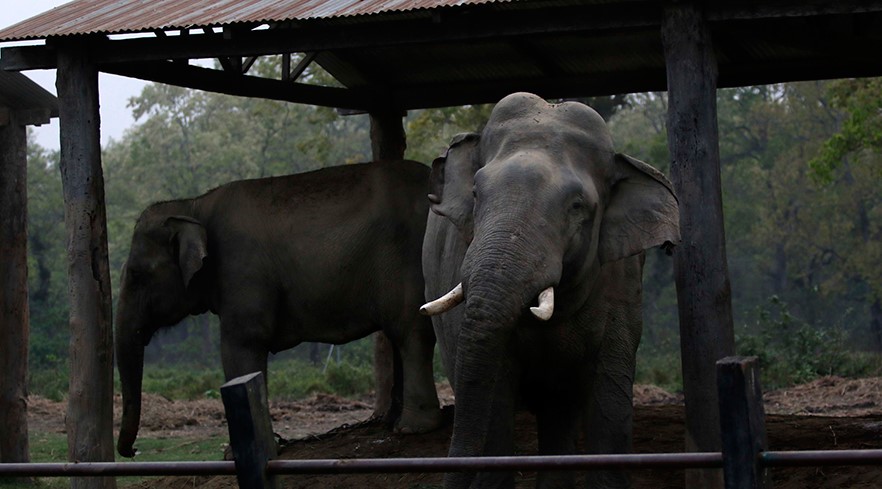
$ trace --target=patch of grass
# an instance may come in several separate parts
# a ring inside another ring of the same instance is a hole
[[[176,399],[191,400],[203,398],[211,391],[219,391],[220,386],[224,384],[224,378],[220,367],[214,368],[178,366],[174,367],[159,367],[151,365],[146,365],[144,371],[142,391],[161,395],[170,399]]]
[[[181,461],[215,461],[222,460],[227,440],[225,436],[217,436],[204,439],[164,438],[139,438],[136,444],[139,453],[133,460],[139,462]],[[29,441],[32,463],[65,463],[67,459],[67,436],[61,433],[31,433]],[[9,479],[0,479],[0,486],[4,489],[62,489],[70,486],[69,477],[41,477],[36,479],[36,485],[22,482],[13,482]],[[147,477],[117,477],[119,487],[134,483],[147,479]],[[117,462],[125,462],[129,459],[117,458]]]
[[[334,394],[346,397],[357,397],[368,393],[373,389],[374,381],[372,365],[357,365],[344,360],[339,363],[332,361],[328,364],[327,369],[298,360],[283,360],[272,362],[269,367],[269,396],[275,399],[296,400],[317,392],[322,393]]]

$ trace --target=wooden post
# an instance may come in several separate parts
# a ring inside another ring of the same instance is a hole
[[[396,386],[394,373],[395,355],[394,349],[388,337],[382,332],[376,332],[374,336],[374,368],[376,392],[374,407],[374,417],[391,421],[399,414],[392,411],[394,404],[401,405],[403,398],[393,402],[393,398],[404,395],[393,391],[402,389],[400,383]],[[372,160],[376,161],[385,160],[403,160],[406,147],[406,138],[403,122],[403,114],[396,110],[370,112]]]
[[[72,39],[58,45],[57,81],[56,85],[59,98],[61,166],[65,208],[65,220],[68,238],[70,325],[70,383],[66,424],[68,436],[68,457],[71,462],[113,461],[112,402],[113,397],[112,368],[111,289],[109,271],[103,175],[101,167],[98,98],[98,69],[89,59],[87,46]],[[115,479],[106,477],[72,478],[71,488],[116,488]]]
[[[370,129],[372,153],[373,160],[399,160],[403,159],[406,148],[406,137],[403,122],[404,115],[401,111],[390,109],[390,110],[370,112],[371,131]]]
[[[273,433],[268,405],[266,385],[261,371],[230,380],[220,388],[227,419],[231,446],[235,462],[239,489],[269,489],[277,487],[276,478],[266,472],[266,462],[276,457],[278,450]]]
[[[769,489],[771,485],[768,473],[759,463],[759,456],[767,447],[765,424],[765,417],[757,357],[727,357],[717,363],[717,370],[725,485],[725,489]]]
[[[674,265],[678,299],[683,377],[686,408],[686,451],[716,452],[720,450],[719,413],[713,406],[718,406],[714,364],[717,360],[735,353],[729,276],[726,259],[721,192],[719,147],[716,104],[717,68],[709,31],[699,7],[690,2],[676,2],[665,7],[661,33],[666,57],[669,102],[668,115],[668,143],[672,160],[671,168],[672,180],[680,201],[680,228],[683,242],[675,249]],[[723,485],[720,470],[687,470],[686,487],[719,488]]]
[[[0,463],[16,463],[29,462],[29,452],[27,410],[27,378],[29,323],[27,277],[27,148],[26,127],[17,121],[14,112],[9,111],[6,125],[0,123],[0,414]]]

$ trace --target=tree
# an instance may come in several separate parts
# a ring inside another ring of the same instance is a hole
[[[28,248],[30,325],[31,329],[29,352],[31,369],[53,369],[64,366],[67,357],[68,339],[67,273],[63,200],[58,153],[48,151],[36,144],[29,134],[28,143]]]

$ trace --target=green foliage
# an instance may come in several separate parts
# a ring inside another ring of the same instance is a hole
[[[212,368],[199,368],[193,367],[183,368],[179,366],[163,366],[153,365],[145,366],[143,379],[142,392],[157,394],[170,399],[192,400],[207,397],[213,397],[210,391],[217,391],[224,382],[223,374],[219,364]],[[117,391],[119,387],[117,378]]]
[[[45,370],[51,372],[63,366],[66,360],[69,340],[67,319],[68,315],[67,298],[67,261],[63,198],[57,152],[50,152],[37,145],[29,132],[27,150],[28,162],[28,274],[30,330],[29,361],[31,370]],[[50,397],[56,397],[55,387],[51,387]]]
[[[849,155],[866,151],[879,155],[882,151],[882,86],[882,79],[875,78],[837,80],[829,85],[830,104],[833,108],[845,111],[847,115],[841,122],[840,127],[823,145],[818,154],[809,162],[815,177],[819,182],[830,183],[836,178],[835,173]]]
[[[740,355],[757,356],[760,362],[763,387],[769,389],[779,388],[810,381],[821,376],[832,375],[847,376],[878,375],[880,362],[865,355],[853,355],[847,344],[847,337],[840,324],[826,325],[813,325],[793,315],[784,301],[773,295],[765,306],[758,307],[755,325],[739,328],[736,336],[737,350]],[[848,311],[841,318],[847,319]]]
[[[32,395],[38,395],[54,401],[60,401],[66,398],[69,386],[69,369],[67,363],[66,356],[62,359],[57,359],[50,363],[45,363],[35,366],[32,365],[29,369],[29,393]]]
[[[430,163],[444,152],[453,136],[460,133],[469,132],[480,132],[486,123],[493,105],[480,105],[413,111],[408,117],[406,123],[407,145],[406,158],[424,162]]]
[[[682,391],[683,387],[681,360],[679,352],[679,345],[670,343],[669,339],[658,343],[643,342],[638,350],[635,378],[635,383],[656,385],[670,392]]]
[[[307,344],[277,356],[269,363],[269,389],[271,397],[285,399],[299,399],[314,393],[327,393],[350,397],[361,397],[374,390],[373,357],[373,335],[343,345],[335,345],[331,351],[330,345],[319,345],[319,362],[315,364],[309,362],[297,351],[306,351]]]

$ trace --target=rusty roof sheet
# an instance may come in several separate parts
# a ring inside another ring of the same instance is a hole
[[[0,30],[0,41],[43,39],[49,37],[97,33],[110,34],[136,33],[145,31],[224,26],[239,23],[257,24],[271,22],[363,16],[384,13],[403,12],[488,3],[505,3],[513,0],[75,0],[6,28]]]

